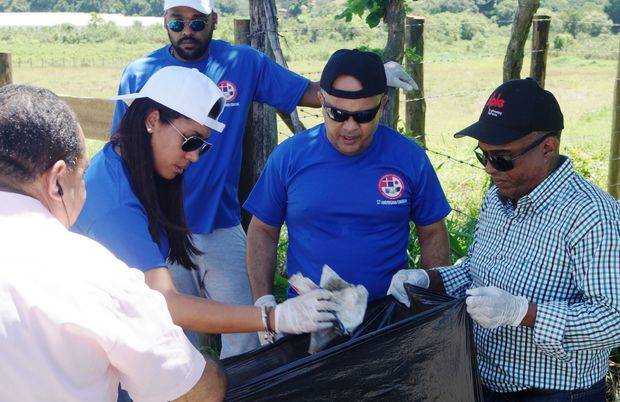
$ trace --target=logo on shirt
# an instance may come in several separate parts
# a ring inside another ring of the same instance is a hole
[[[227,104],[232,103],[237,97],[237,86],[232,82],[227,80],[223,80],[218,83],[218,85],[219,89],[223,92],[224,98]]]
[[[397,175],[393,174],[389,174],[382,176],[379,180],[378,185],[378,189],[381,195],[386,198],[390,200],[394,200],[400,198],[404,192],[405,188],[403,179]]]

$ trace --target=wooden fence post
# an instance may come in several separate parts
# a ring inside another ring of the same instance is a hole
[[[402,65],[404,53],[404,35],[405,13],[405,7],[404,0],[387,0],[386,13],[384,20],[388,29],[388,39],[383,54],[383,62],[394,61]],[[396,128],[399,118],[399,89],[395,88],[388,88],[388,102],[385,107],[380,123]]]
[[[530,77],[534,78],[539,84],[543,89],[545,85],[546,68],[548,49],[548,39],[551,17],[544,15],[535,15],[532,24],[532,49],[530,71]]]
[[[608,178],[608,191],[615,199],[620,199],[620,54],[619,52],[618,61],[617,74],[616,78],[614,96],[614,101],[612,119],[612,127],[610,151],[609,171]]]
[[[11,58],[11,53],[0,53],[0,87],[13,83],[12,71]]]
[[[407,72],[414,79],[418,86],[417,90],[415,89],[406,93],[406,117],[405,126],[407,132],[411,132],[415,139],[425,147],[426,146],[425,131],[425,120],[426,102],[424,98],[424,40],[423,36],[425,19],[423,17],[411,16],[407,16],[405,27],[405,50],[406,58],[405,67]]]
[[[511,31],[511,35],[504,60],[503,69],[503,82],[515,79],[519,80],[523,62],[524,48],[532,21],[534,15],[539,6],[539,0],[518,0],[518,7],[514,17]]]
[[[247,198],[258,176],[255,170],[255,147],[259,143],[255,143],[255,139],[253,119],[253,110],[255,105],[252,105],[249,110],[245,128],[243,140],[241,173],[238,191],[238,196],[241,206]],[[234,19],[234,38],[235,44],[244,44],[251,45],[250,34],[250,19]],[[241,210],[242,224],[246,231],[252,216],[242,208]]]

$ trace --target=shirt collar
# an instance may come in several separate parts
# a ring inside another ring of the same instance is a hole
[[[4,191],[0,191],[0,216],[6,216],[11,217],[23,215],[36,215],[46,219],[52,219],[57,221],[56,219],[40,201],[30,196],[13,192]]]
[[[517,209],[525,210],[531,207],[533,211],[542,210],[554,200],[563,190],[563,184],[573,175],[573,167],[569,158],[560,154],[560,165],[553,171],[536,187],[528,194],[518,200],[517,205]],[[499,198],[503,205],[511,204],[511,200],[503,196],[497,192]]]

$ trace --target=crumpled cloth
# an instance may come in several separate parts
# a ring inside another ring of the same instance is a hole
[[[335,300],[339,307],[334,313],[338,321],[338,325],[327,329],[312,333],[308,353],[312,354],[320,351],[330,342],[337,337],[344,334],[349,334],[357,328],[362,322],[366,311],[368,296],[368,290],[362,285],[353,285],[345,281],[333,270],[328,265],[324,265],[322,272],[320,283],[321,288],[331,291],[333,299]],[[299,295],[303,294],[319,287],[310,279],[305,277],[299,273],[290,276],[289,283]]]

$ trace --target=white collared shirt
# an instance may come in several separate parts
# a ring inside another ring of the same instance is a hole
[[[204,358],[188,341],[180,328],[173,324],[163,296],[146,285],[142,272],[128,267],[95,241],[70,232],[35,199],[19,194],[0,192],[0,401],[115,401],[119,380],[135,401],[166,401],[178,398],[192,388],[200,378],[205,365]]]

